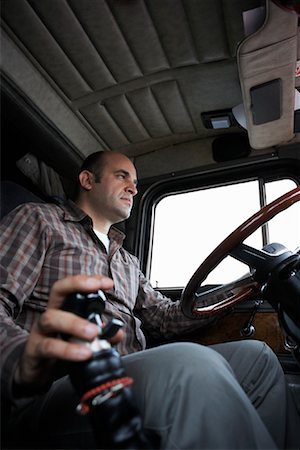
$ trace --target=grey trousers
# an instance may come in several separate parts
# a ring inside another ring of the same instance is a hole
[[[299,434],[300,420],[292,400],[289,396],[283,372],[276,357],[266,344],[258,341],[244,341],[216,345],[211,347],[188,343],[170,344],[122,357],[128,375],[133,377],[135,381],[133,386],[136,402],[142,416],[145,428],[156,433],[160,439],[160,448],[167,449],[249,449],[300,448]],[[16,431],[22,439],[22,448],[33,448],[32,435],[37,448],[95,448],[92,432],[87,418],[79,416],[74,410],[78,400],[67,378],[55,382],[48,394],[28,405],[14,414],[10,423],[10,427],[16,438]]]

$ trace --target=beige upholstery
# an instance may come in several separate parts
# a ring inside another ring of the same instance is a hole
[[[249,138],[251,146],[258,149],[276,145],[291,140],[294,135],[294,107],[295,85],[295,72],[297,57],[297,33],[298,15],[285,11],[269,0],[267,4],[267,10],[265,23],[258,31],[244,40],[240,45],[238,51],[238,63]],[[258,125],[254,125],[250,95],[250,88],[276,79],[281,79],[281,115],[279,119]]]

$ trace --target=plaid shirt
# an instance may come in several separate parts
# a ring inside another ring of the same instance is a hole
[[[2,220],[0,230],[1,254],[1,280],[0,303],[2,370],[4,385],[10,384],[15,365],[26,341],[27,335],[35,319],[46,309],[50,289],[55,281],[69,275],[84,274],[90,275],[97,274],[106,275],[114,280],[114,288],[106,293],[107,301],[104,319],[117,318],[124,322],[125,338],[118,346],[119,353],[125,354],[145,349],[145,338],[141,328],[141,323],[153,336],[171,337],[183,331],[200,327],[203,321],[187,319],[181,312],[180,303],[172,301],[153,289],[149,282],[140,271],[138,259],[121,247],[125,235],[112,227],[109,234],[110,242],[109,255],[93,231],[91,219],[71,201],[63,206],[51,204],[27,204],[20,206]]]

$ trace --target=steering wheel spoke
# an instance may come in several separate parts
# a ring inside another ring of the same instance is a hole
[[[236,304],[242,301],[246,297],[248,298],[258,292],[259,288],[259,284],[254,280],[251,275],[248,274],[241,278],[225,285],[218,286],[202,292],[195,293],[192,310],[193,316],[198,315],[208,315],[218,313],[223,311],[226,309],[231,308]]]
[[[270,255],[265,251],[256,249],[243,243],[237,245],[233,250],[229,252],[229,255],[238,260],[248,265],[249,267],[257,269],[269,259]]]

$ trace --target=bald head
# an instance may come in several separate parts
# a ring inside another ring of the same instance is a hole
[[[108,151],[100,151],[91,154],[85,159],[80,169],[79,173],[80,173],[85,170],[87,170],[94,174],[97,182],[101,181],[100,180],[101,173],[104,166],[105,162],[112,154],[112,152]]]

